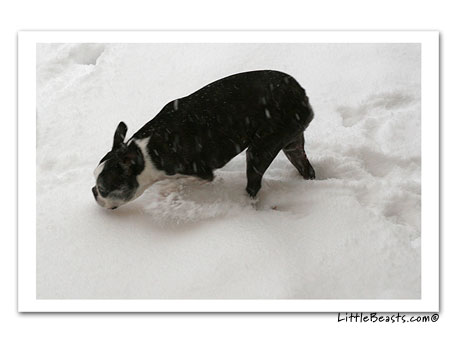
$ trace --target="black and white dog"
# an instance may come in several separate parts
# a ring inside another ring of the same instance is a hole
[[[263,175],[278,153],[283,150],[289,160],[305,179],[315,179],[315,173],[304,151],[304,140],[303,133],[313,118],[314,114],[305,91],[293,77],[279,71],[264,70],[240,73],[216,81],[187,96],[168,103],[156,116],[124,143],[127,128],[124,123],[120,122],[115,132],[112,149],[103,157],[95,171],[96,186],[91,189],[98,204],[106,208],[113,209],[137,198],[153,183],[167,178],[192,176],[205,180],[212,181],[214,177],[213,171],[222,167],[234,157],[246,149],[247,186],[246,190],[253,199],[260,189]]]

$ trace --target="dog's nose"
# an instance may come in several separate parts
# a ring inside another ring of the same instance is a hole
[[[95,199],[97,199],[98,194],[97,191],[96,187],[95,186],[92,188],[92,192],[93,194]]]

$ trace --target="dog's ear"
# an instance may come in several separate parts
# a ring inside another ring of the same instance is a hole
[[[113,150],[117,149],[121,147],[124,141],[126,135],[127,129],[127,127],[125,123],[124,122],[120,122],[118,125],[114,135],[113,145],[112,150]]]

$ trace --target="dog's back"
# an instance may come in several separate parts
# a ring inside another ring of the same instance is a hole
[[[279,151],[292,142],[297,141],[313,118],[313,111],[304,90],[293,77],[278,71],[263,70],[236,74],[216,81],[187,96],[168,103],[159,114],[134,135],[135,139],[149,138],[148,151],[155,165],[170,175],[177,174],[194,175],[207,180],[213,180],[213,170],[223,166],[236,155],[247,148],[248,179],[257,180],[249,193],[254,195],[260,187],[260,181],[255,175],[262,175]]]

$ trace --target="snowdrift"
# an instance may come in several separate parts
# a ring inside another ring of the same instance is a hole
[[[284,298],[319,299],[420,298],[420,233],[421,192],[420,101],[420,45],[411,44],[38,44],[37,50],[37,298],[99,299],[156,298]],[[178,189],[165,197],[160,195],[161,184],[154,185],[139,199],[114,211],[105,210],[96,205],[91,193],[94,182],[92,173],[98,162],[111,146],[113,133],[119,121],[124,120],[129,128],[128,137],[154,116],[168,101],[187,95],[210,82],[231,74],[256,69],[273,69],[290,73],[306,90],[316,115],[305,134],[305,149],[317,175],[317,180],[305,181],[281,153],[266,172],[256,208],[252,206],[245,192],[245,157],[243,153],[217,172],[215,182],[199,185],[178,181]]]

